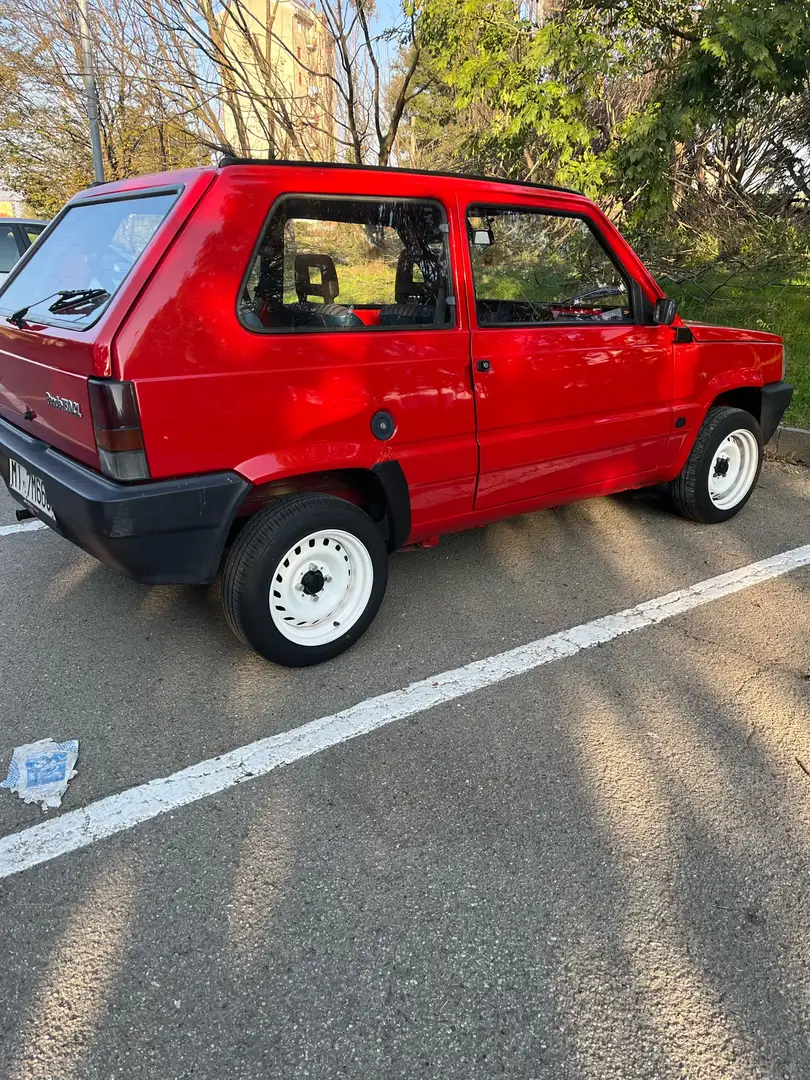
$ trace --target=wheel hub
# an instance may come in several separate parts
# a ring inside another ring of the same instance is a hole
[[[719,457],[715,462],[713,475],[716,477],[724,477],[728,474],[729,466],[729,459],[724,457]]]
[[[301,578],[301,583],[304,593],[309,596],[315,596],[323,590],[326,580],[323,573],[320,569],[316,568],[307,570]]]

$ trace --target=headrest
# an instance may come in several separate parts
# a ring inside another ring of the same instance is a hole
[[[333,302],[338,295],[339,289],[337,274],[333,259],[328,254],[296,254],[294,268],[295,288],[299,301],[303,302],[311,296],[320,296],[326,304]],[[320,282],[312,282],[310,275],[311,267],[320,271],[321,278]]]
[[[395,300],[397,304],[405,304],[412,301],[436,300],[435,293],[426,282],[415,282],[413,277],[415,261],[407,249],[403,249],[398,258],[395,279]]]

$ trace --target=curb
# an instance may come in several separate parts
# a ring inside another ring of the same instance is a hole
[[[810,466],[810,430],[798,428],[779,426],[766,447],[766,457],[791,463]]]

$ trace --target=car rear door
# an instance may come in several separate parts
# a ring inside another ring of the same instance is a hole
[[[607,226],[584,208],[568,209],[524,196],[514,199],[463,203],[461,217],[466,221],[469,253],[468,298],[472,324],[471,349],[475,385],[480,462],[476,509],[523,502],[574,489],[600,490],[614,488],[626,479],[628,487],[659,466],[672,423],[673,348],[671,328],[651,325],[650,301],[607,240]]]

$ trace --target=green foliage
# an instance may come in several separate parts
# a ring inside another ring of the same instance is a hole
[[[612,199],[619,211],[649,220],[678,208],[685,185],[705,183],[706,162],[714,169],[718,142],[737,132],[755,114],[767,116],[806,91],[810,65],[810,5],[807,0],[587,0],[559,0],[539,23],[529,22],[527,6],[518,0],[421,0],[420,30],[429,82],[442,84],[429,95],[442,101],[446,135],[458,159],[501,172],[576,186],[587,194]],[[807,166],[793,134],[786,142],[796,148],[792,165]],[[423,101],[413,108],[418,119],[433,106]],[[423,133],[437,142],[435,129]],[[728,170],[717,183],[729,180]]]
[[[576,20],[550,21],[542,27],[533,27],[521,16],[513,0],[424,0],[420,22],[420,39],[425,45],[431,78],[444,86],[442,121],[454,130],[459,158],[478,162],[478,167],[507,174],[531,171],[534,177],[578,186],[596,194],[607,178],[610,163],[595,148],[597,132],[588,113],[588,101],[596,94],[609,66],[604,37]],[[424,100],[415,107],[416,115],[425,105]]]
[[[647,216],[664,214],[672,208],[674,176],[672,166],[676,146],[716,130],[722,133],[732,131],[762,104],[772,108],[787,97],[806,92],[810,66],[810,6],[806,0],[711,0],[696,5],[685,0],[669,0],[667,14],[658,22],[647,14],[647,35],[653,56],[661,58],[655,90],[645,107],[626,121],[614,157],[615,169],[625,191],[642,188],[636,211]],[[615,6],[608,0],[602,10],[614,17],[614,32],[623,35],[645,21],[644,5]]]
[[[810,290],[806,284],[772,284],[769,277],[758,278],[754,276],[738,283],[724,284],[724,278],[716,277],[705,278],[703,284],[709,292],[709,296],[687,283],[662,282],[669,294],[678,299],[680,312],[685,318],[717,324],[764,330],[782,335],[785,341],[787,378],[795,387],[794,398],[784,423],[810,428]]]

